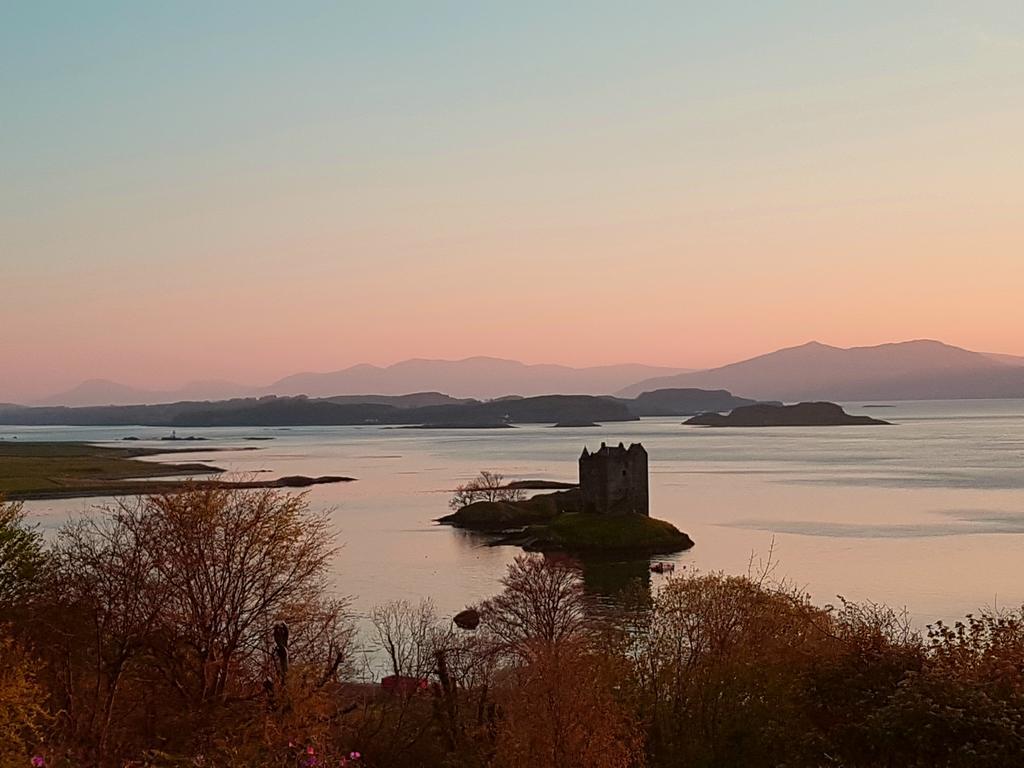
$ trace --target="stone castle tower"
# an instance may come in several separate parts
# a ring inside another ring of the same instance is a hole
[[[584,511],[608,514],[631,512],[649,516],[648,475],[648,455],[641,443],[631,444],[627,450],[621,442],[617,447],[609,447],[602,443],[598,451],[590,453],[585,447],[579,461],[579,483]]]

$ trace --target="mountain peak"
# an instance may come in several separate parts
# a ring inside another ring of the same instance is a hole
[[[815,352],[820,351],[832,351],[841,350],[841,347],[832,346],[816,340],[812,340],[800,345],[788,348],[784,348],[768,354],[776,354],[780,352],[793,351]]]
[[[931,339],[918,339],[870,346],[842,348],[813,341],[710,370],[642,381],[617,392],[622,397],[634,396],[646,390],[675,387],[724,388],[741,397],[792,402],[807,400],[852,401],[886,399],[933,399],[973,397],[1024,397],[1024,372],[1007,362]]]

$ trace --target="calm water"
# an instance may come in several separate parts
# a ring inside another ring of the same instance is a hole
[[[892,408],[868,409],[853,403],[847,409],[894,421],[897,426],[800,429],[705,429],[681,426],[678,418],[652,419],[585,430],[527,426],[506,430],[407,430],[376,427],[197,429],[186,432],[210,439],[202,447],[259,449],[189,455],[235,471],[280,474],[348,474],[359,482],[313,488],[310,497],[316,507],[330,508],[345,546],[333,569],[339,590],[352,596],[359,612],[387,599],[432,597],[442,611],[451,612],[492,593],[515,549],[486,547],[477,537],[432,523],[447,511],[448,490],[487,468],[511,478],[576,479],[576,459],[584,444],[642,441],[650,453],[652,514],[671,521],[691,535],[697,546],[673,559],[692,568],[744,573],[753,555],[764,557],[774,542],[775,573],[804,587],[820,602],[832,602],[838,594],[854,600],[869,599],[907,608],[917,623],[953,618],[986,606],[1016,607],[1024,601],[1024,400],[898,403]],[[0,428],[0,438],[114,441],[128,435],[154,439],[168,432],[158,428]],[[71,513],[90,510],[96,499],[29,504],[46,527],[56,527]],[[596,589],[627,574],[646,575],[646,562],[591,569],[590,578]],[[246,436],[272,436],[273,442],[246,442]]]

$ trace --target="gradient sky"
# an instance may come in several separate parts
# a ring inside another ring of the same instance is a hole
[[[481,354],[578,365],[632,361],[696,367],[718,364],[812,339],[845,346],[929,336],[979,350],[1024,354],[1024,10],[1018,0],[958,2],[463,2],[0,2],[0,400],[40,396],[97,375],[141,386],[174,386],[199,377],[262,383],[298,370],[331,370],[354,363]]]

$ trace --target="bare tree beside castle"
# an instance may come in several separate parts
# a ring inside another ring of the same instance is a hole
[[[498,502],[514,502],[524,500],[525,494],[522,489],[507,486],[503,474],[482,471],[477,477],[467,483],[457,486],[453,496],[449,502],[449,507],[455,511],[470,504],[481,501]]]

